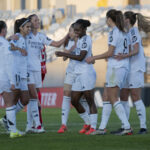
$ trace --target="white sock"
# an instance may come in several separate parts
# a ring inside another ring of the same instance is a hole
[[[79,114],[80,116],[84,121],[86,125],[90,125],[90,118],[87,112],[86,112]]]
[[[114,106],[115,111],[117,115],[121,121],[124,126],[124,129],[129,129],[130,127],[130,125],[126,116],[125,111],[121,103],[119,102],[121,101],[116,101],[113,106]]]
[[[87,113],[90,114],[90,111],[88,103],[87,103],[86,99],[81,98],[80,101],[80,103],[84,108]]]
[[[99,128],[100,129],[105,129],[107,125],[108,121],[110,117],[110,115],[112,111],[112,104],[108,101],[104,101],[103,104],[102,114],[101,121]]]
[[[16,126],[16,105],[12,105],[14,106],[8,107],[6,109],[6,114],[8,126],[10,130],[10,131],[15,132],[17,131]]]
[[[140,122],[140,128],[147,128],[146,123],[146,113],[145,106],[142,100],[139,100],[135,102],[134,103],[136,107],[136,109]]]
[[[124,107],[127,118],[129,121],[130,111],[130,107],[128,101],[120,101],[123,106]]]
[[[38,104],[38,100],[36,99],[30,99],[30,108],[33,120],[35,124],[36,129],[38,126],[42,126],[41,125],[39,117]]]
[[[33,120],[31,112],[31,102],[30,100],[27,106],[27,128],[29,129],[33,127]]]
[[[91,128],[96,129],[97,123],[97,116],[99,115],[95,114],[90,114],[90,120]]]
[[[20,112],[24,107],[21,102],[20,100],[19,100],[16,105],[16,113]]]
[[[70,111],[71,97],[65,96],[63,96],[62,109],[62,117],[61,115],[62,119],[62,124],[66,125],[68,120],[68,116]]]

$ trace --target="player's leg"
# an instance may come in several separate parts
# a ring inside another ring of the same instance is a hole
[[[112,105],[108,99],[107,90],[106,86],[105,88],[104,86],[103,98],[102,96],[103,100],[103,104],[102,113],[100,125],[98,130],[93,133],[93,135],[102,134],[100,135],[106,134],[106,127],[112,111]]]
[[[12,92],[5,92],[1,95],[3,96],[6,108],[6,113],[7,123],[10,133],[10,138],[20,137],[20,136],[24,135],[24,133],[19,131],[18,129],[17,131],[16,124],[16,109],[15,100],[14,93]]]
[[[143,134],[147,133],[146,118],[146,111],[145,106],[141,98],[141,87],[145,86],[144,85],[144,73],[141,71],[137,71],[135,72],[131,72],[130,75],[130,83],[131,97],[135,105],[136,109],[140,122],[140,127],[139,134]]]
[[[32,129],[33,122],[34,121],[35,125],[35,129],[34,131],[38,133],[40,133],[44,132],[44,130],[41,125],[39,117],[38,105],[39,99],[38,101],[38,96],[36,88],[42,87],[41,86],[41,73],[39,72],[30,72],[29,75],[28,87],[29,91],[30,98],[29,103],[27,109],[28,113],[27,114],[27,129]],[[33,119],[33,121],[31,120]]]
[[[71,87],[73,86],[65,83],[64,86],[64,92],[62,104],[62,108],[61,119],[62,123],[60,129],[59,128],[58,133],[64,133],[67,129],[67,123],[70,110],[71,98]]]
[[[119,133],[119,135],[126,134],[124,135],[129,134],[129,135],[132,134],[131,128],[130,127],[130,123],[129,123],[124,109],[121,103],[118,99],[119,90],[123,87],[124,83],[124,81],[126,78],[126,76],[128,72],[125,68],[111,68],[107,73],[107,88],[108,98],[112,104],[118,117],[121,121],[121,122],[124,126],[124,130],[123,131]]]
[[[121,89],[120,92],[120,101],[125,111],[127,119],[129,120],[130,111],[130,107],[128,101],[128,99],[130,91],[129,89],[123,88],[125,89]],[[122,132],[124,129],[124,123],[123,125],[122,123],[121,128],[117,129],[119,130],[113,131],[112,130],[111,134],[116,134]]]
[[[96,131],[97,122],[97,118],[98,114],[97,116],[97,110],[94,99],[94,90],[92,89],[93,90],[84,91],[84,95],[88,103],[90,111],[90,126],[91,124],[90,130],[85,133],[87,135],[91,134],[92,132]]]
[[[79,114],[79,115],[84,122],[83,130],[82,128],[79,132],[80,134],[81,132],[81,134],[86,132],[86,131],[90,129],[90,119],[88,114],[85,110],[84,108],[80,103],[80,101],[79,103],[81,96],[82,98],[83,92],[81,91],[72,91],[71,94],[71,102],[72,104],[75,108]]]
[[[135,88],[131,89],[131,97],[135,105],[138,117],[139,117],[140,123],[140,129],[138,133],[140,134],[144,134],[147,133],[146,118],[146,111],[145,106],[141,98],[141,88],[136,88],[134,89]]]

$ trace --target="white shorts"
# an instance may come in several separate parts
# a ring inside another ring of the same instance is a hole
[[[126,82],[124,86],[124,88],[140,88],[144,86],[144,72],[140,71],[135,71],[137,72],[129,72],[128,75]]]
[[[4,92],[13,92],[9,89],[11,88],[11,83],[10,85],[9,81],[0,81],[0,94],[2,94]]]
[[[21,79],[19,74],[15,74],[15,89],[20,89],[20,83]]]
[[[92,72],[81,73],[83,74],[78,74],[76,75],[74,83],[72,85],[72,91],[86,91],[91,90],[95,88],[96,78],[96,72],[94,71],[90,71]]]
[[[36,88],[41,88],[42,86],[42,81],[41,72],[39,71],[28,71],[27,80],[28,84],[35,84]]]
[[[65,84],[72,85],[74,83],[76,76],[75,74],[70,72],[66,72],[66,74],[64,82]]]
[[[125,82],[123,82],[127,80],[126,79],[128,74],[128,70],[127,69],[122,67],[123,68],[113,68],[109,67],[108,69],[107,67],[106,80],[106,87],[113,87],[118,86],[120,89],[124,87]]]
[[[28,91],[28,86],[27,79],[25,78],[21,78],[20,83],[20,90],[23,91]]]

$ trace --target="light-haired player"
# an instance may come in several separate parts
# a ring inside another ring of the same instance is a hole
[[[131,95],[131,97],[135,105],[138,117],[139,117],[140,123],[140,129],[138,133],[140,134],[144,134],[147,133],[146,118],[146,112],[144,104],[141,98],[141,87],[145,86],[144,85],[144,81],[145,63],[144,49],[143,49],[141,37],[138,29],[143,30],[145,33],[150,32],[150,21],[140,13],[135,13],[131,11],[128,11],[124,13],[125,23],[126,28],[128,31],[128,35],[130,43],[131,50],[130,53],[125,55],[121,54],[115,57],[119,60],[122,60],[126,58],[130,58],[130,71],[128,75],[127,82],[124,88],[123,90],[122,88],[120,98],[123,103],[124,108],[126,112],[127,117],[129,118],[129,111],[130,109],[128,103],[128,98],[130,93]],[[135,26],[136,21],[138,24],[138,28],[136,27]],[[122,128],[119,130],[123,130],[123,126]]]
[[[90,63],[94,60],[103,59],[108,59],[107,69],[106,80],[106,84],[108,100],[113,104],[113,106],[118,117],[124,125],[124,130],[118,133],[120,135],[131,135],[132,131],[123,107],[119,100],[118,99],[118,95],[119,89],[123,88],[124,80],[125,80],[129,70],[129,60],[128,58],[121,61],[118,61],[113,57],[119,53],[129,53],[129,51],[127,41],[127,35],[124,30],[124,24],[123,15],[121,11],[116,11],[118,10],[110,9],[106,14],[106,22],[108,26],[112,29],[109,33],[108,42],[108,51],[102,54],[88,58],[87,58],[86,62]],[[99,129],[91,134],[94,134],[92,135],[99,134],[104,134],[105,132],[105,126],[100,125]]]
[[[43,45],[50,46],[59,47],[63,44],[66,39],[68,35],[63,38],[62,40],[58,41],[54,41],[50,39],[44,34],[38,31],[40,27],[40,22],[38,16],[35,14],[31,15],[27,18],[31,21],[31,31],[29,35],[27,36],[26,40],[28,56],[28,85],[30,96],[29,104],[27,106],[27,123],[26,132],[32,131],[35,132],[40,133],[44,132],[44,130],[42,126],[39,118],[38,103],[38,89],[41,88],[42,84],[41,75],[41,59],[40,61],[41,50],[43,49]],[[35,129],[33,131],[32,124],[32,117],[35,125]]]

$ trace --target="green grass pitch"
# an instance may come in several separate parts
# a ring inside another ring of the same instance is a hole
[[[4,134],[4,129],[0,126],[0,150],[150,150],[150,132],[145,135],[138,135],[137,133],[139,129],[139,121],[136,112],[135,108],[131,108],[130,122],[134,132],[134,135],[128,136],[116,136],[109,133],[111,131],[119,128],[121,124],[116,115],[114,111],[112,113],[107,127],[107,131],[108,131],[107,135],[99,135],[93,136],[81,135],[77,132],[82,128],[83,122],[79,117],[75,109],[71,109],[69,117],[68,126],[68,131],[64,134],[58,134],[57,131],[59,129],[61,121],[61,109],[50,109],[43,109],[42,111],[44,123],[45,128],[47,132],[42,134],[28,134],[20,138],[10,139],[8,135]],[[25,130],[26,118],[26,112],[20,112],[17,116],[17,125],[20,130]],[[147,107],[147,122],[148,130],[150,130],[150,109]],[[0,117],[4,116],[5,111],[4,109],[0,109]],[[101,108],[99,108],[98,125],[99,126],[100,119],[101,115]]]

